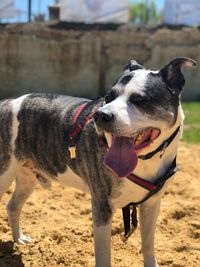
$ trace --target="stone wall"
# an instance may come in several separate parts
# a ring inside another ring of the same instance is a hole
[[[158,69],[174,57],[179,56],[191,57],[200,63],[200,30],[195,28],[167,29],[169,28],[151,29],[137,28],[133,26],[105,27],[100,28],[96,27],[62,27],[54,27],[57,25],[35,24],[25,24],[23,25],[0,25],[0,98],[15,96],[31,92],[47,92],[89,97],[95,97],[99,95],[103,95],[120,74],[123,65],[131,59],[135,59],[148,68],[154,69]],[[187,83],[183,95],[184,100],[200,100],[200,82],[199,67],[194,70],[184,70]]]

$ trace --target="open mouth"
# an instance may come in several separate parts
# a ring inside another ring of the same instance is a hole
[[[136,168],[138,159],[137,158],[137,153],[145,148],[146,148],[156,140],[160,134],[160,130],[155,128],[146,128],[139,132],[136,136],[131,138],[125,137],[112,136],[112,143],[105,156],[104,161],[104,165],[110,169],[116,176],[120,178],[128,176],[132,171]]]
[[[155,139],[157,139],[160,134],[160,130],[156,128],[147,128],[139,133],[136,137],[133,142],[134,142],[134,146],[136,151],[142,150],[143,149],[147,147],[151,144],[152,144]]]

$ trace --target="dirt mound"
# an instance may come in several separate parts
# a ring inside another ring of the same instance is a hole
[[[11,233],[7,221],[7,216],[4,207],[12,191],[7,192],[3,198],[1,203],[0,224],[1,239],[0,240],[0,266],[3,267],[53,267],[57,266],[86,267],[94,266],[93,238],[92,237],[92,225],[89,195],[54,184],[51,191],[45,191],[38,186],[35,191],[29,199],[23,210],[21,221],[25,233],[33,238],[33,243],[23,246],[19,246],[11,242]],[[172,183],[163,197],[161,211],[157,225],[156,240],[156,246],[157,256],[160,266],[181,267],[195,267],[200,265],[200,171],[199,165],[200,155],[200,145],[196,146],[181,144],[179,152],[178,162],[180,169]],[[123,232],[121,211],[119,210],[114,217],[112,236],[112,258],[113,266],[124,267],[128,266],[137,267],[142,266],[142,257],[140,253],[140,242],[139,227],[125,244],[121,239]]]

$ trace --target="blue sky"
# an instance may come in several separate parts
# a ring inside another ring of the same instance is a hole
[[[21,14],[22,15],[18,15],[15,19],[10,19],[6,21],[7,20],[1,20],[4,22],[26,22],[27,20],[28,0],[14,0],[15,6],[15,7],[18,11],[22,11]],[[48,13],[48,6],[54,3],[56,1],[52,0],[32,0],[32,11],[33,15],[36,14],[40,13],[44,13],[47,19]],[[155,0],[156,3],[159,9],[162,9],[165,0]],[[129,0],[130,4],[132,2],[139,2],[139,0]],[[150,3],[150,0],[147,0],[147,2],[149,1]]]

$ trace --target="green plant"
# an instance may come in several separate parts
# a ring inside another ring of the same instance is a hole
[[[161,12],[157,10],[157,8],[154,0],[151,0],[149,4],[147,4],[147,1],[142,0],[138,3],[133,3],[129,4],[129,9],[130,19],[133,23],[142,24],[154,24],[160,21],[161,17]]]
[[[183,140],[190,143],[200,143],[200,102],[191,102],[187,103],[183,103],[183,109],[185,114],[184,129],[183,136]]]

